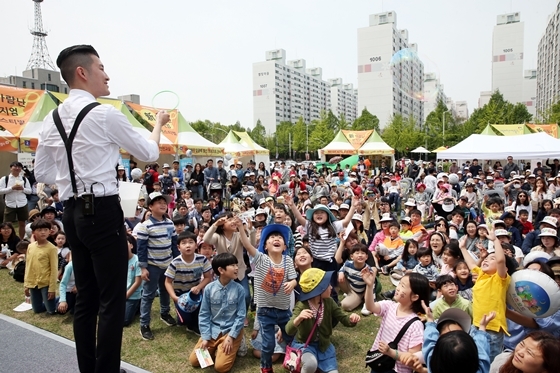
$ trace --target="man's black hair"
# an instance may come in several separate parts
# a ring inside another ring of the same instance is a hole
[[[74,73],[76,68],[80,66],[88,69],[93,61],[91,55],[97,56],[99,59],[99,55],[95,49],[90,45],[76,45],[67,48],[61,51],[56,61],[57,66],[60,68],[63,79],[71,86],[74,81]]]
[[[225,270],[229,265],[238,264],[238,260],[237,259],[233,254],[229,253],[221,253],[217,255],[212,259],[212,267],[214,271],[214,273],[218,276],[220,276],[219,268],[221,268]]]
[[[173,219],[173,224],[176,225],[187,225],[186,222],[187,221],[183,218],[176,218],[178,219]]]

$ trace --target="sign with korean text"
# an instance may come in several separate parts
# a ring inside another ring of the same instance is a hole
[[[25,125],[29,120],[36,106],[44,92],[39,90],[31,90],[4,86],[0,86],[0,125],[16,137],[20,135]]]

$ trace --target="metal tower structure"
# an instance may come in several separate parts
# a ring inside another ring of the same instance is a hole
[[[33,68],[42,68],[56,71],[55,66],[50,57],[45,39],[48,34],[43,28],[41,8],[41,3],[44,0],[32,0],[34,3],[34,28],[29,32],[34,36],[32,51],[26,70],[29,70]]]

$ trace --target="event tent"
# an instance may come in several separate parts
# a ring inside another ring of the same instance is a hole
[[[261,162],[265,163],[264,164],[267,170],[270,166],[270,152],[268,149],[264,148],[255,142],[252,139],[247,132],[243,131],[233,131],[236,136],[240,139],[239,142],[246,147],[255,150],[254,160],[257,165]]]
[[[35,109],[28,122],[23,129],[19,137],[20,152],[35,152],[38,144],[38,138],[43,126],[43,122],[48,113],[49,113],[58,106],[49,94],[44,94],[37,104]]]
[[[223,147],[217,145],[203,137],[194,130],[178,110],[169,110],[170,120],[162,130],[163,136],[175,145],[177,154],[181,155],[185,154],[187,150],[191,150],[193,156],[197,157],[204,156],[223,156]],[[134,112],[139,117],[153,128],[155,124],[157,113],[160,109],[141,105],[130,102],[125,102]]]
[[[394,149],[389,146],[385,142],[377,132],[373,131],[369,137],[358,150],[358,155],[392,155],[395,153]]]
[[[476,134],[471,135],[460,143],[446,150],[439,151],[437,154],[437,159],[469,159],[473,158],[486,159],[505,159],[509,156],[513,156],[516,159],[537,159],[560,158],[560,140],[556,139],[544,132],[538,132],[524,135],[510,136],[492,136]]]
[[[320,158],[324,161],[326,155],[353,155],[357,153],[357,149],[352,146],[348,140],[344,135],[342,131],[339,131],[336,135],[334,139],[326,146],[322,149],[319,150],[319,154]]]
[[[503,134],[493,128],[489,123],[481,133],[481,135],[498,136],[502,136]]]
[[[224,154],[233,156],[233,162],[241,161],[244,164],[251,160],[253,155],[255,154],[255,150],[249,148],[243,145],[238,141],[231,129],[228,134],[222,141],[219,145],[224,148]]]

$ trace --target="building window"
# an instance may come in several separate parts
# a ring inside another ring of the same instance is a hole
[[[51,75],[49,72],[48,76],[48,80],[50,83],[51,79]]]
[[[22,81],[22,87],[25,88],[26,88],[26,81]]]
[[[31,84],[31,88],[34,89],[35,89],[35,84],[33,81]]]

